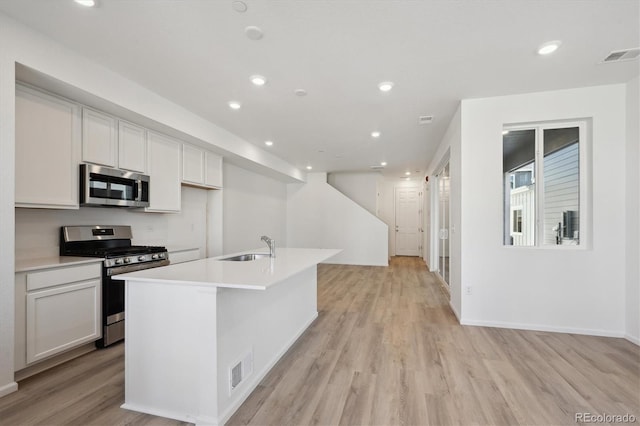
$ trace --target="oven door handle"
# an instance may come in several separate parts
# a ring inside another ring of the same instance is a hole
[[[166,266],[170,264],[170,260],[167,259],[163,260],[150,263],[143,263],[106,268],[106,272],[107,276],[112,276],[121,274],[129,272],[133,272],[146,269],[149,269],[162,266]]]

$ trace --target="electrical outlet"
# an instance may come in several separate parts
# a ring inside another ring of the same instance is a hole
[[[465,290],[466,295],[472,295],[472,286],[467,286],[466,285]]]

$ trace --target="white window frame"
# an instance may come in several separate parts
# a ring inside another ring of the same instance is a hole
[[[553,121],[512,124],[504,124],[503,130],[513,131],[536,129],[535,148],[535,216],[535,228],[534,245],[526,246],[516,246],[503,243],[503,247],[514,249],[571,250],[583,250],[591,248],[591,202],[592,180],[591,147],[591,119],[586,118],[582,119],[574,119]],[[544,243],[544,154],[542,154],[544,130],[561,129],[576,126],[579,130],[579,201],[580,215],[579,244],[573,245],[569,244],[553,245]],[[513,229],[512,219],[510,215],[510,233]],[[505,187],[503,170],[503,187]]]

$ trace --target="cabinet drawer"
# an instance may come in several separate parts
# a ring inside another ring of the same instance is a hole
[[[170,263],[175,264],[192,261],[200,259],[200,251],[197,247],[196,249],[192,249],[179,251],[175,252],[170,252],[169,255]]]
[[[27,291],[32,291],[64,284],[75,282],[88,280],[101,277],[101,263],[90,264],[42,271],[28,273],[26,279],[26,287]]]

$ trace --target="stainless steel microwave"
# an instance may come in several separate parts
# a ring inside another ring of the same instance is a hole
[[[149,187],[150,179],[148,175],[106,167],[88,164],[80,164],[80,206],[87,206],[137,207],[145,207],[149,206]]]

